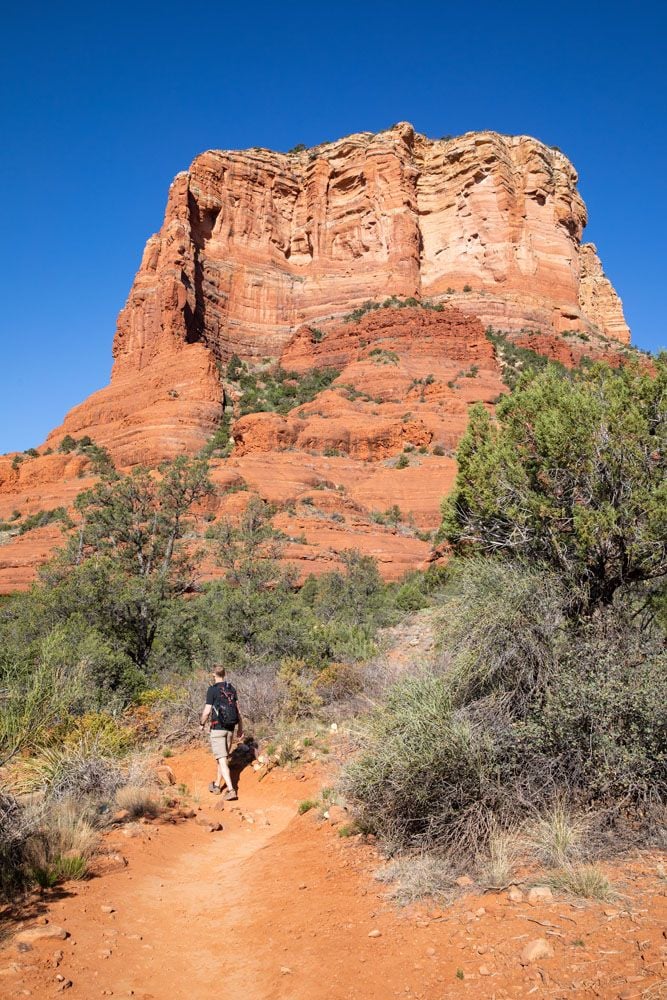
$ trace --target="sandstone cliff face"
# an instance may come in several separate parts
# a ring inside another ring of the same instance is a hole
[[[224,408],[233,405],[234,390],[219,373],[233,353],[259,368],[274,360],[295,373],[330,365],[342,374],[325,392],[283,416],[273,413],[252,413],[233,422],[234,451],[229,459],[212,463],[220,493],[216,515],[235,515],[252,491],[280,506],[276,523],[291,539],[286,556],[307,572],[335,566],[342,549],[356,547],[377,557],[385,577],[395,577],[429,558],[428,532],[438,526],[440,497],[450,489],[456,470],[453,454],[466,425],[469,405],[479,400],[491,408],[503,390],[502,367],[483,331],[487,325],[507,331],[516,342],[573,366],[585,355],[621,362],[629,336],[620,300],[604,274],[594,246],[580,243],[587,213],[576,187],[577,173],[563,154],[531,138],[483,132],[432,142],[404,122],[378,135],[362,133],[292,155],[261,150],[204,152],[171,184],[163,226],[148,242],[114,338],[112,383],[72,410],[45,443],[55,451],[65,434],[90,437],[124,467],[196,452],[218,427]],[[0,519],[70,505],[92,471],[87,460],[54,454],[31,459],[15,469],[10,459],[0,462]],[[17,527],[0,534],[0,591],[27,584],[60,535],[52,525],[19,536]],[[390,296],[411,297],[436,308],[382,308],[350,323],[343,318],[364,303]],[[382,512],[396,503],[401,509],[401,523],[389,523]],[[226,493],[229,486],[246,485],[248,492]]]
[[[488,296],[488,314],[504,319],[511,329],[534,324],[555,333],[573,323],[625,340],[629,338],[620,303],[594,261],[594,248],[580,246],[587,213],[576,188],[577,173],[563,154],[531,138],[474,132],[451,140],[430,141],[404,123],[377,135],[363,133],[293,155],[257,150],[238,152],[209,151],[197,157],[188,172],[178,175],[171,187],[162,230],[149,240],[130,297],[120,316],[114,350],[117,371],[149,365],[168,341],[205,343],[219,356],[276,356],[300,323],[336,318],[366,300],[393,294],[441,298],[461,297],[467,311],[478,314]]]

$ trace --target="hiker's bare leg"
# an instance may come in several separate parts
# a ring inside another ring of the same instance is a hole
[[[220,758],[218,761],[218,784],[221,790],[226,786],[227,790],[233,791],[233,787],[228,762],[228,758]]]
[[[221,790],[224,784],[229,792],[234,793],[234,789],[230,773],[228,756],[218,758],[218,783]],[[228,755],[231,748],[233,733],[230,732],[226,734],[226,746]]]

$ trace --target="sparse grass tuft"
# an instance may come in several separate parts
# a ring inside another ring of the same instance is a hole
[[[482,881],[486,888],[499,888],[504,887],[511,883],[521,856],[523,845],[520,837],[516,831],[499,829],[494,827],[489,834],[487,844],[487,853],[482,859],[480,865],[480,872]]]
[[[27,867],[35,882],[43,889],[50,888],[62,880],[84,878],[87,872],[89,860],[95,852],[99,839],[99,835],[81,802],[71,799],[65,799],[50,806],[26,841],[25,856]]]
[[[541,862],[549,867],[563,867],[580,855],[583,837],[590,825],[584,817],[575,815],[565,802],[561,801],[555,804],[550,811],[538,818],[527,830],[527,839]]]
[[[435,898],[447,897],[455,886],[453,870],[448,859],[437,855],[426,853],[405,854],[391,861],[388,865],[376,872],[375,877],[379,882],[391,884],[390,896],[401,905],[407,905],[428,897]]]
[[[342,838],[347,838],[353,836],[361,832],[355,822],[343,824],[338,828],[338,836]]]
[[[581,866],[568,866],[552,876],[549,881],[552,887],[569,893],[573,895],[589,899],[608,900],[614,897],[614,892],[610,882],[599,867],[592,865],[585,865]]]
[[[118,789],[116,796],[116,802],[120,809],[127,810],[132,818],[145,817],[154,818],[159,815],[160,806],[152,789],[144,786],[128,784]]]
[[[298,807],[298,811],[299,815],[303,815],[313,809],[317,807],[319,804],[317,800],[307,799],[300,802]]]

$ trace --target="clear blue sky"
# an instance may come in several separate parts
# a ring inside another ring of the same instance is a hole
[[[636,344],[654,350],[667,344],[664,318],[667,142],[664,44],[667,16],[657,3],[563,2],[547,5],[519,2],[347,2],[172,2],[57,3],[39,2],[8,4],[3,15],[0,69],[2,241],[0,336],[0,451],[36,446],[71,406],[108,381],[116,316],[127,296],[146,238],[160,227],[169,181],[203,149],[261,146],[285,150],[298,143],[314,144],[360,130],[379,130],[402,119],[431,136],[481,129],[532,135],[563,148],[577,168],[590,219],[585,237],[597,243],[606,271],[621,294]]]

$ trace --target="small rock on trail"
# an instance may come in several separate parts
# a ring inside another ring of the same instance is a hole
[[[551,889],[547,886],[535,886],[529,890],[527,897],[528,903],[533,906],[543,903],[549,903],[553,901],[553,894]]]
[[[526,965],[540,960],[554,957],[554,950],[547,940],[543,938],[539,938],[528,942],[522,950],[520,960],[522,965]]]
[[[30,928],[19,932],[14,938],[16,945],[32,945],[35,941],[50,939],[58,939],[65,940],[69,935],[65,929],[55,924],[49,924]]]

